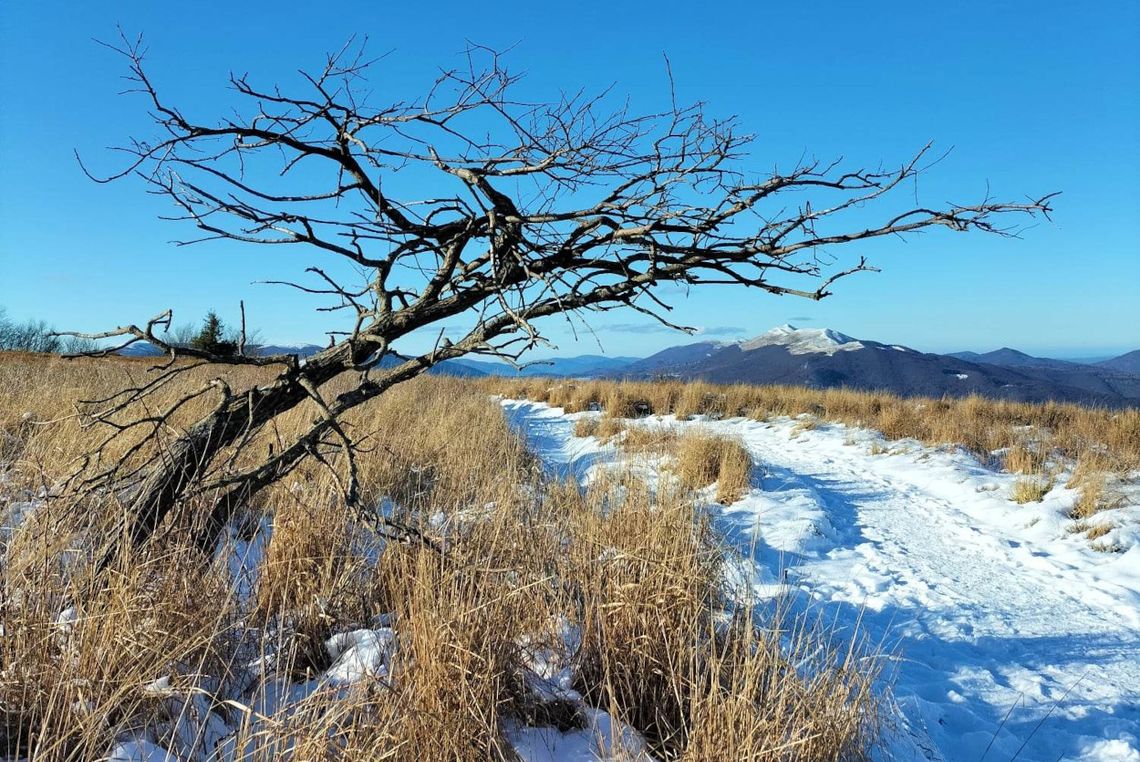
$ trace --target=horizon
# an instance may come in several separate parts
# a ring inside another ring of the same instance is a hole
[[[913,190],[921,199],[973,201],[988,192],[1009,199],[1061,190],[1054,219],[1028,228],[1016,239],[937,232],[905,242],[885,240],[861,248],[881,270],[845,281],[824,301],[788,300],[723,286],[671,291],[674,321],[701,329],[695,337],[670,331],[630,311],[587,322],[545,321],[557,349],[535,349],[526,359],[587,354],[642,356],[683,343],[754,336],[782,323],[831,328],[853,336],[938,353],[1014,348],[1032,355],[1065,359],[1116,356],[1140,347],[1140,259],[1131,226],[1140,207],[1138,138],[1140,62],[1133,29],[1140,28],[1140,6],[1133,4],[1023,6],[980,3],[934,19],[899,1],[868,9],[827,3],[830,24],[815,24],[820,8],[758,8],[744,3],[723,10],[735,23],[695,27],[667,5],[642,22],[637,40],[594,21],[608,6],[586,3],[556,38],[521,6],[508,30],[468,6],[447,5],[430,34],[420,28],[419,10],[348,3],[343,14],[316,16],[300,30],[285,13],[230,15],[222,26],[210,12],[184,19],[177,11],[140,2],[121,3],[115,13],[55,1],[0,9],[0,95],[9,106],[0,122],[0,216],[0,302],[12,320],[44,319],[62,330],[102,331],[173,308],[176,324],[198,321],[211,308],[233,325],[240,299],[267,343],[325,343],[325,332],[341,326],[297,294],[251,282],[295,278],[314,255],[275,256],[220,242],[179,249],[169,242],[193,234],[186,226],[157,219],[170,210],[133,182],[97,186],[84,177],[72,154],[74,148],[98,173],[116,166],[110,147],[148,130],[141,103],[118,93],[124,62],[91,39],[114,39],[116,25],[146,36],[151,70],[158,83],[205,117],[220,115],[230,100],[226,72],[247,72],[259,82],[285,81],[360,30],[375,32],[369,49],[384,57],[373,82],[401,95],[415,94],[471,40],[510,51],[507,64],[524,71],[530,92],[613,90],[647,110],[669,98],[669,70],[681,101],[705,100],[714,115],[738,114],[743,129],[761,137],[745,167],[754,171],[790,164],[802,155],[845,158],[856,165],[895,165],[931,139],[939,153],[954,148]],[[810,51],[841,50],[856,38],[892,40],[833,60]],[[429,349],[440,329],[438,325],[400,343],[400,352]],[[771,30],[810,30],[812,47]],[[43,39],[56,42],[45,57]]]
[[[667,348],[708,342],[726,345],[744,343],[780,329],[803,330],[829,330],[843,335],[855,341],[872,341],[889,345],[899,343],[866,336],[853,336],[830,326],[799,326],[786,323],[745,336],[736,336],[728,338],[706,336],[673,331],[679,338],[676,342],[644,354],[620,354],[602,351],[586,351],[578,352],[549,350],[540,357],[534,355],[533,360],[537,362],[556,359],[573,359],[581,357],[599,357],[643,359]],[[1140,349],[1140,347],[1122,349],[1104,354],[1066,354],[1062,352],[1045,355],[1035,355],[1023,352],[1041,359],[1050,359],[1089,364],[1118,357]],[[985,349],[930,350],[912,346],[906,347],[919,352],[947,355],[957,353],[976,353],[980,355],[1005,350],[1023,351],[1016,347],[1004,345]],[[315,342],[286,342],[264,341],[256,346],[272,346],[300,348],[323,346]],[[474,355],[465,358],[482,362],[503,363],[499,358]]]

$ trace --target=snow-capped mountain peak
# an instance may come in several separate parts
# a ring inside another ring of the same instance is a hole
[[[748,351],[768,346],[783,346],[792,354],[821,354],[832,355],[840,351],[851,351],[865,348],[864,344],[846,335],[828,328],[801,329],[789,324],[785,324],[740,344],[741,350]]]

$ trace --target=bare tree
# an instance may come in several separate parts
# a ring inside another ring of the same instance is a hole
[[[148,538],[180,500],[216,494],[201,542],[209,547],[234,508],[311,456],[338,450],[337,476],[350,506],[358,502],[354,440],[339,422],[342,414],[442,361],[478,352],[515,361],[544,340],[539,318],[629,308],[671,326],[665,285],[735,284],[771,294],[823,299],[838,279],[872,268],[862,256],[843,263],[830,252],[836,247],[936,228],[1015,235],[998,217],[1048,215],[1050,196],[1012,203],[991,200],[929,207],[914,203],[909,186],[929,164],[928,146],[897,168],[856,169],[810,160],[756,177],[739,165],[752,141],[733,121],[710,118],[701,104],[673,105],[658,113],[638,114],[603,95],[563,94],[550,101],[529,102],[515,96],[518,82],[493,51],[472,47],[461,69],[444,72],[420,98],[378,102],[366,83],[371,63],[354,44],[329,57],[321,70],[301,75],[296,93],[234,75],[229,81],[244,106],[217,120],[204,120],[165,100],[145,70],[141,39],[114,48],[129,60],[131,91],[144,96],[159,137],[120,147],[131,159],[126,167],[99,182],[135,176],[176,205],[177,217],[202,233],[185,244],[221,239],[266,246],[302,246],[348,264],[366,276],[355,286],[314,260],[310,281],[286,285],[332,301],[323,309],[344,311],[346,326],[333,345],[303,363],[296,356],[216,356],[163,338],[171,313],[97,336],[120,341],[105,353],[142,341],[158,346],[170,359],[155,378],[91,409],[92,421],[159,428],[171,410],[128,423],[115,419],[132,404],[200,362],[278,367],[273,381],[236,394],[220,379],[190,396],[212,395],[217,405],[151,461],[131,468],[115,463],[83,472],[83,488],[132,487],[133,502],[125,534],[136,544]],[[251,467],[239,470],[217,456],[277,416],[308,399],[322,412],[309,431]],[[457,317],[467,319],[465,334],[416,356],[395,355],[395,343],[413,332]],[[329,399],[321,386],[345,372],[357,373],[354,387]],[[430,195],[410,198],[401,187],[433,186]]]
[[[74,336],[62,336],[56,333],[51,326],[43,320],[29,319],[18,324],[7,319],[5,307],[0,306],[0,351],[23,351],[41,353],[81,353],[94,348],[94,342]]]
[[[176,347],[181,347],[190,346],[192,342],[199,334],[201,330],[201,326],[193,323],[183,323],[181,324],[173,325],[163,332],[162,336],[164,341]]]

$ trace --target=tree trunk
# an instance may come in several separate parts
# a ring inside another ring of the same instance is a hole
[[[238,441],[243,435],[302,402],[307,396],[294,374],[278,377],[275,382],[235,396],[201,419],[160,454],[144,478],[130,504],[123,531],[113,538],[99,566],[105,569],[120,554],[124,541],[128,547],[136,548],[147,541],[165,521],[191,487],[200,481],[209,466],[221,451]],[[197,536],[190,539],[209,553],[224,526],[224,516],[231,514],[239,495],[247,500],[256,490],[247,485],[240,485],[216,500],[209,513],[196,528]],[[322,378],[337,371],[326,366],[314,368],[312,375]]]
[[[161,526],[190,486],[198,480],[217,453],[235,440],[241,429],[233,424],[231,405],[227,404],[196,423],[190,430],[175,441],[159,456],[144,478],[129,506],[122,531],[113,538],[99,566],[104,569],[113,562],[125,546],[133,549],[147,541]]]

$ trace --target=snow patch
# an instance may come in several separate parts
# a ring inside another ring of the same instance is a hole
[[[349,685],[368,677],[387,677],[395,643],[395,632],[390,628],[385,627],[373,630],[361,629],[332,636],[325,644],[326,650],[335,661],[325,674],[325,680],[329,685],[340,686]]]
[[[146,740],[133,740],[119,743],[111,750],[106,758],[108,762],[178,762],[178,756]]]
[[[648,762],[652,759],[647,750],[644,740],[634,730],[615,720],[606,712],[584,706],[583,711],[586,728],[564,732],[552,727],[509,727],[504,734],[522,762],[599,762],[603,760],[620,760],[632,762]]]

